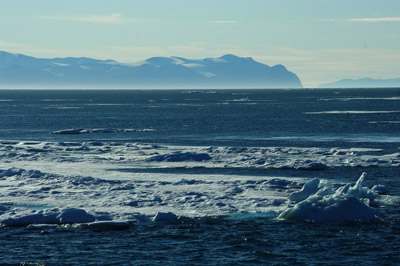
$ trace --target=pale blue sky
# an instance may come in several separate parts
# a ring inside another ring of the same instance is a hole
[[[180,56],[190,58],[219,57],[229,52],[239,56],[251,56],[256,60],[269,65],[282,64],[299,76],[305,87],[313,87],[325,82],[335,81],[342,78],[400,78],[400,0],[218,0],[39,0],[0,0],[0,50],[46,58],[50,57],[85,56],[100,59],[113,59],[123,62],[136,62],[152,56]]]

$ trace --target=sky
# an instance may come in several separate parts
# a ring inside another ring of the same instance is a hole
[[[178,56],[193,59],[200,59],[208,57],[218,57],[229,53],[244,57],[252,57],[257,61],[269,65],[283,64],[288,70],[297,74],[305,87],[315,87],[323,83],[336,81],[343,78],[400,78],[400,0],[185,0],[0,0],[0,50],[43,58],[66,57],[89,57],[99,59],[112,59],[126,63],[141,61],[154,56]]]

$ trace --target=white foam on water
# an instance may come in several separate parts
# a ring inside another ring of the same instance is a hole
[[[89,129],[81,128],[77,128],[75,129],[66,129],[54,131],[53,130],[52,134],[80,134],[99,133],[111,133],[130,132],[152,132],[156,130],[152,129],[127,129],[107,128],[93,128]]]
[[[44,107],[44,109],[53,109],[62,110],[77,109],[83,109],[83,107],[73,106],[50,106],[48,107]]]
[[[322,98],[318,100],[323,101],[355,101],[362,100],[360,101],[367,100],[400,100],[400,97],[345,97],[341,98]]]
[[[374,124],[400,124],[400,121],[371,121],[367,123]]]
[[[311,114],[309,115],[318,114],[385,114],[396,113],[400,113],[400,110],[382,111],[361,110],[348,110],[342,111],[336,110],[338,111],[329,111],[311,112],[303,112],[303,114]]]

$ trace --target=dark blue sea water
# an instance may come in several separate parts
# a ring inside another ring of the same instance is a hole
[[[0,90],[0,140],[69,141],[99,141],[132,142],[196,146],[262,147],[347,148],[361,148],[380,149],[383,154],[400,153],[400,89],[300,89],[288,90],[146,91],[112,90]],[[85,229],[54,227],[38,228],[0,227],[0,262],[4,265],[20,265],[23,261],[51,265],[293,265],[400,265],[400,207],[393,206],[384,210],[385,218],[379,222],[323,223],[282,221],[265,218],[238,220],[213,217],[174,224],[139,224],[120,231],[100,231]],[[400,195],[400,168],[389,166],[383,167],[342,167],[311,171],[288,169],[267,169],[239,168],[236,174],[260,176],[315,177],[330,179],[352,180],[363,172],[368,172],[367,185],[382,184],[387,187],[390,195]],[[86,130],[84,134],[51,134],[65,129]],[[187,173],[185,169],[175,170],[176,175]]]
[[[381,143],[399,142],[398,128],[400,89],[375,89],[359,90],[342,90],[228,90],[211,92],[169,91],[29,91],[0,91],[1,122],[0,139],[43,139],[47,140],[74,139],[103,139],[169,143],[209,145],[225,143],[229,145],[315,145],[319,146],[334,143],[341,146],[353,141],[371,146]],[[110,128],[153,129],[155,132],[136,132],[110,135],[100,134],[95,135],[65,136],[49,135],[49,132],[69,128]],[[370,111],[366,114],[354,113],[320,113],[332,111]]]

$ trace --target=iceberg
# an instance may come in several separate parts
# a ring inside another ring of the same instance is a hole
[[[370,221],[379,220],[379,212],[368,205],[374,201],[376,194],[371,190],[363,185],[365,173],[363,173],[354,186],[346,185],[339,188],[335,191],[329,186],[322,186],[316,191],[319,183],[319,179],[314,179],[305,184],[300,192],[292,193],[288,199],[296,204],[282,212],[277,219],[301,220],[319,222],[335,222],[358,221]]]

